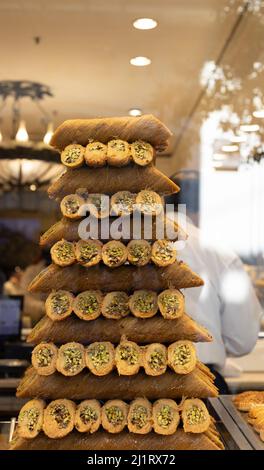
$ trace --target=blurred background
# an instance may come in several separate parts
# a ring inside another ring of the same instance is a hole
[[[44,313],[43,298],[25,293],[27,284],[49,261],[49,254],[39,251],[38,237],[60,217],[57,203],[48,199],[45,190],[62,171],[58,154],[49,145],[53,130],[66,119],[108,116],[139,115],[152,112],[174,132],[169,148],[157,158],[157,167],[182,187],[178,202],[187,204],[187,213],[199,228],[202,242],[213,249],[233,250],[241,258],[263,308],[264,302],[264,76],[264,2],[259,0],[67,0],[0,0],[0,48],[1,58],[0,81],[0,283],[2,292],[0,302],[0,419],[16,414],[21,402],[14,398],[17,383],[29,360],[31,349],[24,341],[29,330]],[[231,391],[264,387],[264,344],[261,339],[264,334],[260,330],[258,343],[250,355],[232,360],[225,373]],[[228,287],[240,297],[241,291],[236,279]]]

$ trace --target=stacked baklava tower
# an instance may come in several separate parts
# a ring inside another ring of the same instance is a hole
[[[144,116],[136,118],[129,117],[65,121],[56,131],[51,144],[61,152],[61,160],[67,170],[49,189],[50,197],[59,200],[63,217],[41,237],[41,246],[50,247],[52,264],[38,275],[30,285],[29,291],[46,293],[46,315],[31,332],[28,341],[33,344],[32,365],[27,371],[18,388],[17,396],[31,399],[20,411],[17,428],[12,445],[12,449],[69,449],[76,450],[167,449],[171,450],[202,449],[219,450],[223,447],[203,399],[217,395],[214,379],[208,368],[197,359],[195,343],[213,340],[207,330],[192,320],[186,312],[183,289],[203,285],[203,280],[181,261],[174,242],[186,236],[176,222],[168,219],[164,213],[164,196],[177,192],[180,188],[154,167],[155,153],[165,149],[171,132],[154,116]]]

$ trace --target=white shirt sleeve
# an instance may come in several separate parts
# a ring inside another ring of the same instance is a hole
[[[258,338],[261,317],[263,313],[250,279],[244,268],[240,259],[236,256],[223,273],[221,277],[222,281],[220,289],[221,305],[222,338],[225,346],[227,355],[232,356],[240,356],[248,354],[254,347]]]

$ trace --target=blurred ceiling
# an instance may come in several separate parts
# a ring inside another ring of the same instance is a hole
[[[264,35],[262,17],[250,11],[250,2],[242,0],[66,0],[0,0],[0,39],[1,57],[0,80],[27,80],[38,81],[50,86],[55,98],[45,98],[44,107],[51,112],[56,111],[55,126],[68,118],[120,115],[126,115],[131,107],[140,107],[144,112],[156,114],[173,130],[174,136],[171,146],[172,158],[159,159],[159,165],[170,175],[179,167],[187,165],[197,167],[199,149],[196,144],[200,117],[207,107],[217,106],[213,97],[208,98],[199,81],[201,71],[207,60],[231,66],[235,77],[242,78],[242,88],[239,93],[245,97],[251,94],[253,88],[260,85],[264,77],[256,76],[254,80],[248,79],[254,62],[264,62]],[[44,130],[39,115],[30,101],[22,101],[22,115],[26,120],[29,133],[37,138]],[[158,20],[158,27],[150,31],[140,31],[133,28],[133,20],[140,17],[150,17]],[[153,63],[147,67],[133,67],[129,62],[130,58],[139,55],[150,57]],[[3,111],[3,132],[9,132]],[[227,101],[231,102],[234,98],[230,96]]]

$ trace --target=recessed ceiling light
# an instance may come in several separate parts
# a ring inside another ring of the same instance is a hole
[[[133,23],[133,26],[137,29],[143,30],[147,30],[154,29],[157,25],[157,21],[151,18],[138,18],[140,19],[136,19]]]
[[[239,149],[238,145],[223,145],[222,147],[222,151],[225,152],[235,152],[239,150]]]
[[[225,160],[229,157],[225,154],[219,153],[214,153],[213,156],[213,160],[216,161],[220,161]]]
[[[241,143],[246,142],[247,139],[245,135],[235,135],[235,134],[230,137],[230,142],[235,143]]]
[[[138,108],[131,108],[129,111],[129,115],[132,116],[141,116],[142,114],[142,110]]]
[[[256,110],[253,112],[253,116],[257,118],[264,118],[264,109],[258,109],[260,110]]]
[[[142,56],[138,56],[130,59],[130,64],[136,66],[146,66],[150,64],[151,62],[151,60],[147,57]]]
[[[260,128],[258,124],[243,124],[245,125],[240,125],[240,130],[243,132],[257,132],[259,129]]]

